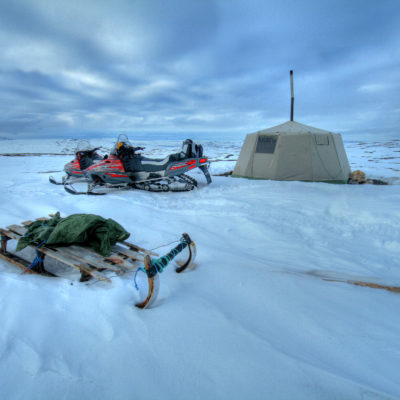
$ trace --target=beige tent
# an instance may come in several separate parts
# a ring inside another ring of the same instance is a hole
[[[340,183],[347,183],[351,171],[342,140],[341,135],[309,126],[293,121],[289,121],[283,124],[247,135],[234,170],[232,176],[260,179],[309,181],[320,181]]]

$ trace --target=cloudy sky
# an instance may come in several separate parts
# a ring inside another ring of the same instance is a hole
[[[0,136],[11,135],[69,135],[120,132],[168,132],[247,133],[284,122],[290,117],[290,89],[289,70],[294,69],[295,120],[348,135],[376,135],[400,138],[400,0],[76,0],[0,0]]]

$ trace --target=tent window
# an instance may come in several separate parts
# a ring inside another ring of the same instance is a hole
[[[277,136],[271,136],[259,135],[256,149],[256,153],[274,153],[276,145],[277,140]]]
[[[328,135],[321,134],[317,134],[316,136],[315,134],[315,140],[317,145],[329,145],[329,139]]]

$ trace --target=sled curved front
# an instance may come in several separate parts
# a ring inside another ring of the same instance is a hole
[[[159,275],[153,266],[150,256],[146,255],[144,262],[145,264],[145,271],[147,275],[148,281],[148,293],[146,298],[143,302],[135,304],[135,306],[141,309],[150,308],[155,301],[158,295],[159,289]]]
[[[151,259],[149,255],[146,255],[144,261],[145,266],[144,270],[147,276],[148,282],[148,291],[146,299],[139,303],[135,304],[135,306],[142,309],[145,308],[150,308],[157,298],[159,289],[159,275],[177,255],[187,248],[189,252],[188,257],[182,262],[177,264],[179,265],[176,269],[176,273],[181,273],[191,266],[195,258],[197,253],[195,244],[187,233],[183,233],[179,244],[169,252],[160,258]]]
[[[178,264],[180,266],[175,269],[176,273],[181,273],[192,266],[197,254],[197,250],[195,244],[185,232],[182,237],[189,243],[188,247],[189,255],[186,261]]]

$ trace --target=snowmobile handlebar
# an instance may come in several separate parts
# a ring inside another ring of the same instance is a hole
[[[75,157],[78,159],[80,159],[83,157],[87,157],[92,158],[96,156],[98,156],[97,151],[101,147],[90,150],[82,150],[78,151],[75,153]]]

